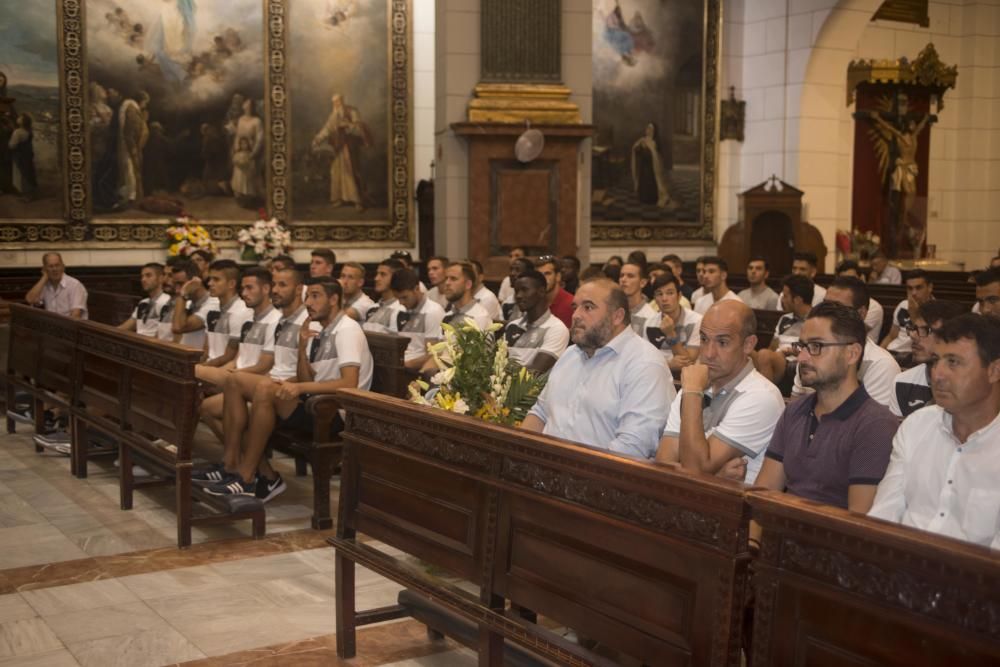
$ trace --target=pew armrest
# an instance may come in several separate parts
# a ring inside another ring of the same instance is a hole
[[[313,439],[314,443],[324,443],[338,439],[332,433],[334,421],[339,417],[340,404],[334,395],[317,395],[309,398],[306,402],[306,411],[314,417]]]

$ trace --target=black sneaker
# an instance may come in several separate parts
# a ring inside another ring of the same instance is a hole
[[[223,464],[219,463],[215,463],[204,467],[195,468],[192,472],[192,482],[201,485],[215,485],[224,482],[231,481],[237,477],[235,474],[226,471]]]
[[[211,495],[218,496],[231,496],[242,495],[256,497],[257,481],[249,482],[244,482],[241,478],[237,477],[235,479],[204,487],[205,492]]]
[[[280,474],[277,473],[277,478],[272,480],[258,474],[256,489],[256,497],[264,502],[267,502],[287,489],[287,486]]]

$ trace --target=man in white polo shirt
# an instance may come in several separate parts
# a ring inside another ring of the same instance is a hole
[[[376,304],[363,290],[366,274],[364,266],[356,262],[345,262],[341,268],[340,275],[338,279],[344,291],[345,309],[346,314],[357,321],[364,323],[369,312],[373,310]]]
[[[566,349],[569,339],[569,332],[566,326],[548,310],[546,296],[547,281],[541,273],[529,268],[516,277],[513,284],[515,301],[522,316],[507,323],[502,331],[507,342],[509,357],[525,368],[536,373],[543,373],[549,370]]]
[[[741,301],[737,295],[729,289],[727,284],[728,266],[725,260],[715,256],[702,258],[703,264],[703,282],[704,294],[694,304],[694,310],[703,316],[711,306],[718,302],[725,300]]]
[[[168,340],[167,335],[171,336],[170,340],[186,346],[204,351],[206,346],[206,325],[210,313],[219,309],[219,299],[211,295],[198,275],[195,265],[189,261],[183,261],[172,266],[172,278],[174,286],[174,296],[169,312],[169,328],[165,327],[162,314],[158,334],[161,339]]]
[[[701,344],[698,362],[681,369],[681,390],[673,401],[656,457],[658,461],[680,464],[684,469],[707,474],[730,473],[733,460],[748,458],[744,482],[753,483],[763,463],[764,454],[779,418],[784,410],[784,401],[777,387],[755,370],[749,356],[756,344],[756,319],[751,309],[740,300],[717,303],[703,317],[700,330]]]
[[[394,273],[391,280],[391,287],[403,309],[397,313],[394,329],[401,335],[411,339],[404,353],[404,362],[407,368],[418,372],[431,358],[427,350],[427,344],[440,340],[442,336],[441,323],[444,317],[444,309],[431,299],[421,289],[417,275],[412,269],[404,268]]]
[[[495,294],[482,282],[484,270],[482,264],[477,260],[468,260],[468,262],[474,269],[476,278],[474,286],[472,291],[473,297],[486,311],[489,315],[492,321],[503,321],[503,316],[500,302]]]
[[[128,320],[119,325],[120,330],[133,331],[140,335],[152,338],[157,337],[162,309],[170,302],[170,297],[163,289],[163,265],[158,263],[148,263],[141,268],[140,281],[143,291],[148,295],[138,303]]]
[[[399,303],[391,287],[391,280],[394,273],[404,268],[403,264],[398,259],[386,258],[377,267],[374,282],[375,290],[379,297],[379,301],[368,310],[367,314],[361,314],[361,320],[364,330],[379,333],[394,333],[396,329],[396,322],[397,314],[403,310],[403,306]]]
[[[792,351],[791,346],[798,341],[805,319],[811,309],[815,286],[806,276],[792,274],[784,280],[780,302],[785,306],[787,312],[778,319],[769,348],[756,351],[752,356],[756,367],[760,373],[788,392],[796,369],[796,356]]]
[[[426,263],[426,268],[429,282],[431,286],[427,293],[428,298],[442,306],[442,308],[447,307],[447,301],[444,296],[442,288],[444,279],[446,266],[450,263],[448,258],[444,256],[431,256]]]
[[[658,328],[661,317],[646,299],[644,291],[649,281],[646,265],[627,261],[622,267],[619,274],[619,283],[629,302],[630,314],[630,325],[637,335],[648,340],[646,333],[647,327]]]
[[[660,314],[659,327],[647,327],[646,334],[648,339],[660,350],[672,371],[677,371],[697,360],[700,349],[700,328],[702,316],[692,310],[681,307],[681,294],[679,280],[675,274],[667,273],[657,278],[653,284],[654,298],[659,308]]]
[[[221,386],[234,364],[238,351],[240,336],[244,324],[253,318],[253,311],[238,295],[240,284],[240,270],[233,260],[216,260],[209,267],[208,285],[209,293],[218,299],[219,308],[208,313],[205,323],[206,350],[205,361],[195,367],[196,377],[201,381]]]
[[[469,262],[453,262],[446,267],[445,278],[443,288],[445,296],[449,304],[445,312],[444,323],[460,326],[466,318],[471,318],[481,330],[486,330],[492,323],[492,319],[488,312],[474,297],[475,269]]]
[[[934,347],[938,360],[931,372],[931,383],[935,404],[916,411],[904,420],[895,437],[889,466],[879,486],[869,516],[894,522],[1000,550],[1000,435],[1000,318],[966,313],[943,324]]]

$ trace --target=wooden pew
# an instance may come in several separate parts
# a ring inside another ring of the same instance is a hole
[[[91,290],[88,294],[88,316],[91,321],[97,322],[113,326],[117,326],[129,319],[134,309],[140,300],[138,296],[107,291]]]
[[[615,456],[598,450],[364,392],[340,391],[336,397],[348,411],[337,536],[328,540],[336,549],[337,655],[347,659],[355,654],[355,627],[405,614],[407,609],[391,607],[360,611],[355,608],[354,565],[358,563],[409,588],[409,596],[423,597],[478,626],[479,665],[501,665],[505,640],[552,664],[603,665],[612,663],[526,619],[505,604],[532,611],[650,665],[739,665],[745,587],[749,556],[746,550],[749,516],[740,485]],[[408,560],[394,558],[367,545],[361,535],[384,542],[429,565],[443,569],[474,584],[477,595],[434,578]]]
[[[338,433],[332,432],[338,406],[334,396],[315,396],[308,400],[306,406],[314,420],[313,430],[307,432],[284,428],[277,428],[269,439],[269,447],[295,457],[297,475],[301,476],[307,474],[307,465],[312,468],[314,512],[310,523],[314,529],[329,529],[333,525],[330,507],[330,480],[340,462],[343,445]],[[404,355],[409,339],[403,336],[365,332],[371,354],[373,358],[373,375],[371,391],[393,396],[401,397],[406,395],[409,376],[404,363]]]
[[[75,392],[73,409],[72,448],[75,469],[78,475],[86,475],[87,446],[85,433],[89,428],[98,431],[119,442],[120,498],[122,510],[132,509],[134,488],[172,482],[175,486],[178,546],[190,546],[192,524],[248,519],[252,521],[254,538],[263,536],[265,520],[263,504],[257,499],[248,497],[220,498],[206,494],[191,485],[192,446],[201,395],[193,370],[202,351],[135,335],[100,323],[80,322],[74,373]],[[136,482],[132,470],[133,459],[159,475],[160,479]],[[222,513],[194,517],[192,507],[192,494]]]
[[[762,310],[754,309],[754,313],[757,321],[757,326],[756,333],[758,340],[756,347],[758,350],[768,348],[773,338],[777,323],[780,318],[784,313],[776,310]]]
[[[754,517],[764,528],[760,558],[753,564],[756,599],[753,635],[753,665],[892,665],[918,667],[1000,665],[1000,554],[981,547],[857,515],[774,492],[754,491],[747,493]]]

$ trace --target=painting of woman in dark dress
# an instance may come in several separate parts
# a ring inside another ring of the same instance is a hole
[[[35,195],[38,188],[33,143],[32,121],[30,116],[24,112],[17,116],[16,128],[12,134],[8,144],[11,154],[13,167],[12,180],[13,185],[24,201],[30,201]]]
[[[655,205],[661,208],[668,207],[671,202],[668,187],[666,183],[662,158],[660,152],[658,128],[655,123],[648,123],[642,136],[632,145],[632,171],[634,188],[640,202],[644,204]]]

